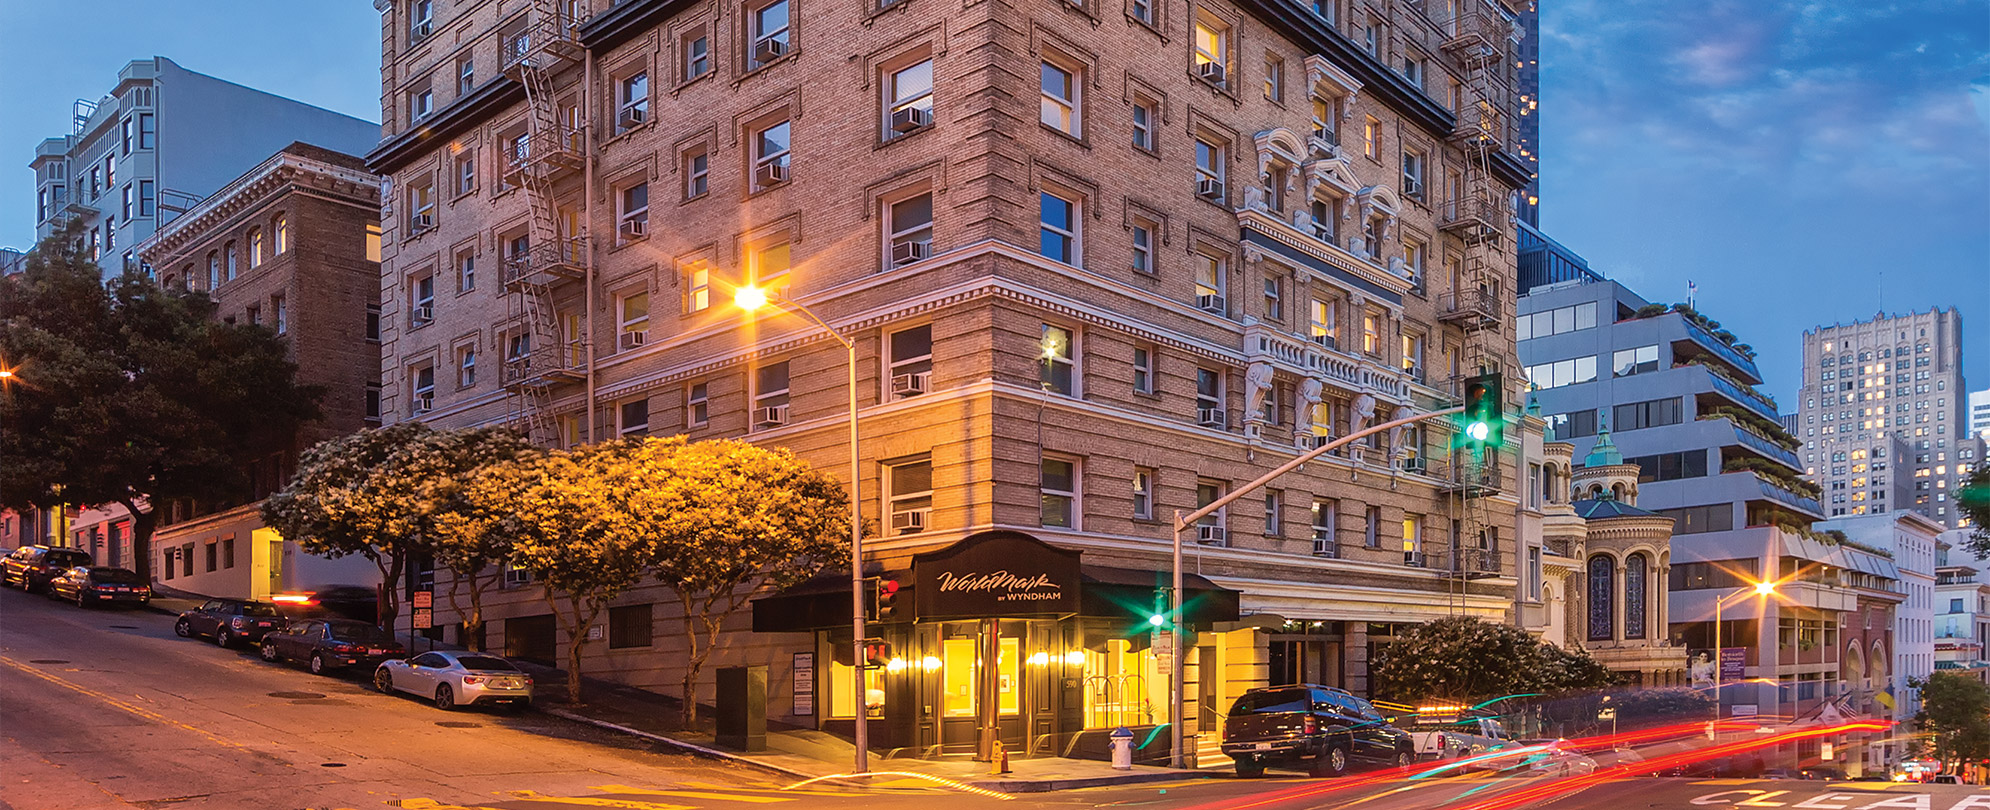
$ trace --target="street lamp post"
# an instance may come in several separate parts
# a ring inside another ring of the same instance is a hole
[[[1771,581],[1763,581],[1739,589],[1716,600],[1713,636],[1713,692],[1715,707],[1714,719],[1716,726],[1722,715],[1721,705],[1722,667],[1722,611],[1727,602],[1737,597],[1752,595],[1765,597],[1775,594],[1775,583]]]
[[[812,321],[843,346],[847,356],[849,465],[850,469],[850,529],[853,691],[855,707],[853,728],[854,772],[859,774],[868,772],[867,689],[865,659],[866,624],[862,567],[861,476],[856,347],[854,341],[829,325],[805,306],[790,299],[772,300],[765,291],[752,286],[742,286],[735,291],[734,302],[744,311],[753,312],[772,303],[800,314]]]

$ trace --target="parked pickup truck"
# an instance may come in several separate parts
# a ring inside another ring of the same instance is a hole
[[[1431,712],[1427,708],[1418,714],[1408,730],[1414,741],[1418,758],[1422,760],[1456,760],[1477,756],[1516,745],[1496,718],[1465,712]],[[1488,767],[1495,768],[1510,766],[1512,762],[1488,761]]]
[[[1295,685],[1252,689],[1240,696],[1230,711],[1223,728],[1222,752],[1234,760],[1239,777],[1260,777],[1268,766],[1303,768],[1318,777],[1338,776],[1348,772],[1356,761],[1376,766],[1409,766],[1416,758],[1409,735],[1391,725],[1370,702],[1338,688],[1310,685]]]

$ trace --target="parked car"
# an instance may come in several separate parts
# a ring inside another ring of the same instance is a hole
[[[182,613],[175,625],[175,632],[182,637],[212,637],[217,645],[225,648],[233,646],[237,639],[255,643],[267,633],[282,629],[287,623],[273,604],[237,599],[211,599],[194,609]]]
[[[369,586],[345,585],[332,585],[312,591],[289,593],[273,596],[271,601],[277,603],[286,615],[295,618],[342,618],[376,624],[379,620],[379,594],[377,588]]]
[[[385,661],[375,670],[374,683],[380,691],[391,694],[397,691],[423,696],[445,711],[463,705],[501,704],[521,709],[530,707],[533,697],[533,679],[506,659],[485,653],[433,651],[421,654],[410,659]]]
[[[135,572],[123,568],[79,565],[48,581],[47,592],[51,599],[64,599],[75,602],[79,607],[87,607],[92,604],[111,604],[144,605],[152,598],[149,583]]]
[[[72,568],[93,565],[95,559],[89,554],[80,550],[34,545],[19,548],[0,561],[0,583],[30,592],[41,590],[50,580]]]
[[[1498,720],[1488,714],[1454,711],[1421,711],[1407,729],[1414,741],[1418,758],[1426,760],[1448,760],[1463,759],[1508,747],[1513,744]],[[1506,767],[1513,763],[1492,761],[1486,767]]]
[[[1390,725],[1380,712],[1366,700],[1338,688],[1310,685],[1256,688],[1243,693],[1231,709],[1223,730],[1221,751],[1235,761],[1238,776],[1259,777],[1268,766],[1305,767],[1313,776],[1328,777],[1346,774],[1356,761],[1379,765],[1409,766],[1415,762],[1415,745],[1409,734]]]
[[[321,674],[344,667],[363,665],[370,667],[388,658],[405,656],[406,649],[388,633],[370,623],[343,619],[316,620],[295,620],[286,628],[263,635],[260,645],[261,656],[265,661],[278,662],[289,660],[306,661],[311,672]]]

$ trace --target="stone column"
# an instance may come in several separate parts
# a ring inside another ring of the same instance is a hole
[[[1346,689],[1356,694],[1367,694],[1370,687],[1368,664],[1368,631],[1367,624],[1363,622],[1347,622],[1344,637],[1343,653]]]

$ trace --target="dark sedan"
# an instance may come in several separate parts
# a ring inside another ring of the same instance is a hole
[[[237,599],[211,599],[194,609],[182,613],[175,625],[175,632],[182,637],[210,636],[217,645],[225,648],[233,645],[236,640],[259,641],[265,634],[284,628],[286,621],[273,604]]]
[[[47,593],[50,598],[72,601],[79,607],[101,604],[145,605],[151,597],[150,585],[134,571],[113,567],[88,566],[73,568],[49,581]]]
[[[306,661],[311,672],[322,675],[333,669],[362,665],[370,668],[387,659],[405,657],[406,649],[388,633],[369,623],[342,619],[308,619],[295,622],[289,628],[263,636],[260,649],[262,657],[270,662]]]

